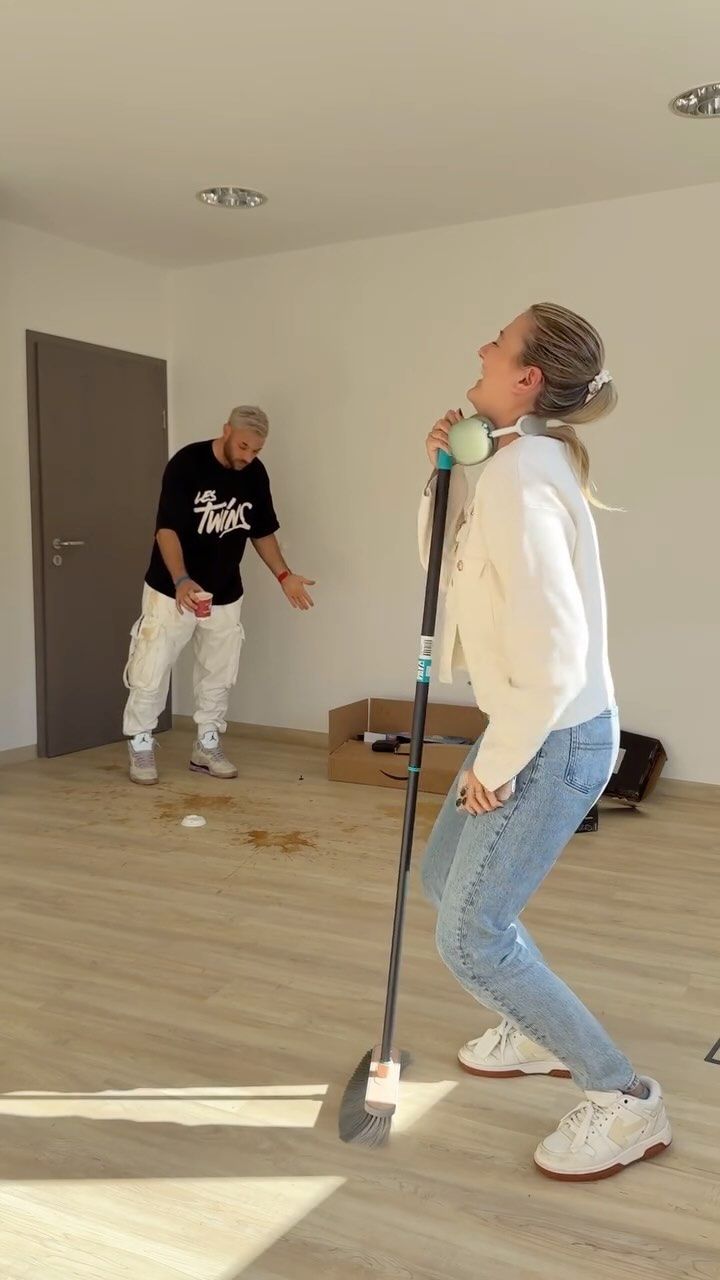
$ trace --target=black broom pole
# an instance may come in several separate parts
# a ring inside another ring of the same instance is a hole
[[[443,554],[452,460],[442,449],[437,454],[437,472],[431,543],[426,581],[421,639],[410,746],[409,773],[406,796],[393,925],[393,929],[380,1059],[381,1064],[390,1062],[394,1037],[404,923],[423,750],[424,735]]]

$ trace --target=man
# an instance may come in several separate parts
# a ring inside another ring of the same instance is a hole
[[[194,693],[197,734],[189,766],[218,778],[236,778],[237,770],[224,754],[219,737],[224,733],[230,692],[235,683],[244,634],[240,619],[243,589],[239,568],[248,539],[279,582],[292,607],[307,610],[314,604],[306,589],[315,583],[288,570],[275,536],[279,526],[273,506],[268,475],[259,457],[270,430],[266,414],[255,406],[234,407],[219,438],[185,446],[169,461],[163,477],[152,556],[145,580],[141,616],[132,628],[130,652],[124,678],[129,694],[124,716],[124,732],[129,738],[130,780],[146,786],[158,782],[153,732],[166,703],[172,666],[192,636],[195,656]],[[209,610],[205,592],[212,596]]]

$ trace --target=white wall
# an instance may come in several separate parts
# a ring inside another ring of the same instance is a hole
[[[714,741],[720,705],[715,665],[720,646],[717,496],[720,450],[715,391],[716,306],[720,269],[713,242],[720,212],[720,185],[175,273],[170,281],[161,271],[0,222],[0,578],[5,606],[12,599],[12,626],[0,627],[0,750],[35,742],[35,688],[24,334],[29,328],[166,357],[172,328],[171,420],[174,445],[212,434],[234,402],[254,399],[269,408],[274,428],[266,453],[283,527],[282,536],[291,564],[319,579],[315,614],[296,616],[251,553],[246,564],[248,645],[232,707],[233,718],[256,723],[323,729],[327,707],[369,693],[411,693],[423,581],[414,550],[414,505],[426,472],[422,441],[428,425],[450,405],[458,405],[475,374],[474,346],[532,299],[551,297],[583,310],[602,329],[622,406],[614,418],[587,430],[597,481],[605,499],[627,508],[626,515],[598,515],[610,600],[612,654],[625,725],[661,736],[671,750],[671,775],[720,783],[720,754]],[[454,690],[434,689],[434,697],[467,698],[461,682]],[[188,710],[187,680],[179,681],[178,710]]]
[[[210,436],[236,401],[257,401],[267,407],[275,428],[266,452],[290,564],[319,579],[316,613],[309,617],[291,614],[274,583],[249,556],[246,614],[248,645],[232,707],[233,718],[248,722],[321,729],[329,706],[370,693],[407,695],[412,690],[423,581],[416,557],[414,523],[417,494],[426,474],[422,438],[434,419],[460,402],[476,375],[475,346],[531,301],[550,298],[584,311],[606,337],[610,365],[621,391],[621,408],[613,418],[586,430],[601,495],[628,513],[598,516],[610,601],[612,655],[625,726],[663,738],[670,751],[671,776],[720,783],[717,731],[720,712],[716,667],[720,644],[717,556],[720,449],[716,390],[719,185],[694,189],[180,272],[172,279],[174,427],[176,442]],[[435,689],[434,697],[467,698],[460,684],[455,691]],[[178,708],[189,710],[185,685],[179,690]]]
[[[0,221],[0,529],[0,590],[4,623],[0,629],[0,751],[36,743],[35,671],[25,341],[26,328],[165,358],[168,349],[167,278],[164,272]]]

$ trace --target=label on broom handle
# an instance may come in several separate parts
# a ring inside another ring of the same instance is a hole
[[[420,653],[418,663],[418,673],[417,677],[418,683],[429,684],[432,662],[433,636],[423,636],[421,639]]]

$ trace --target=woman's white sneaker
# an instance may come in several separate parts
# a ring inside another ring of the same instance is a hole
[[[648,1099],[641,1099],[618,1092],[588,1092],[585,1101],[563,1118],[555,1131],[539,1145],[535,1153],[535,1163],[544,1174],[552,1178],[569,1181],[590,1181],[611,1177],[633,1162],[648,1159],[660,1154],[671,1145],[672,1135],[659,1084],[654,1080],[642,1078],[650,1091]]]
[[[545,1075],[568,1078],[572,1074],[560,1061],[548,1055],[547,1051],[529,1039],[505,1018],[498,1027],[489,1030],[480,1038],[470,1041],[459,1050],[458,1059],[463,1069],[472,1074],[485,1077],[508,1078],[529,1075]]]

